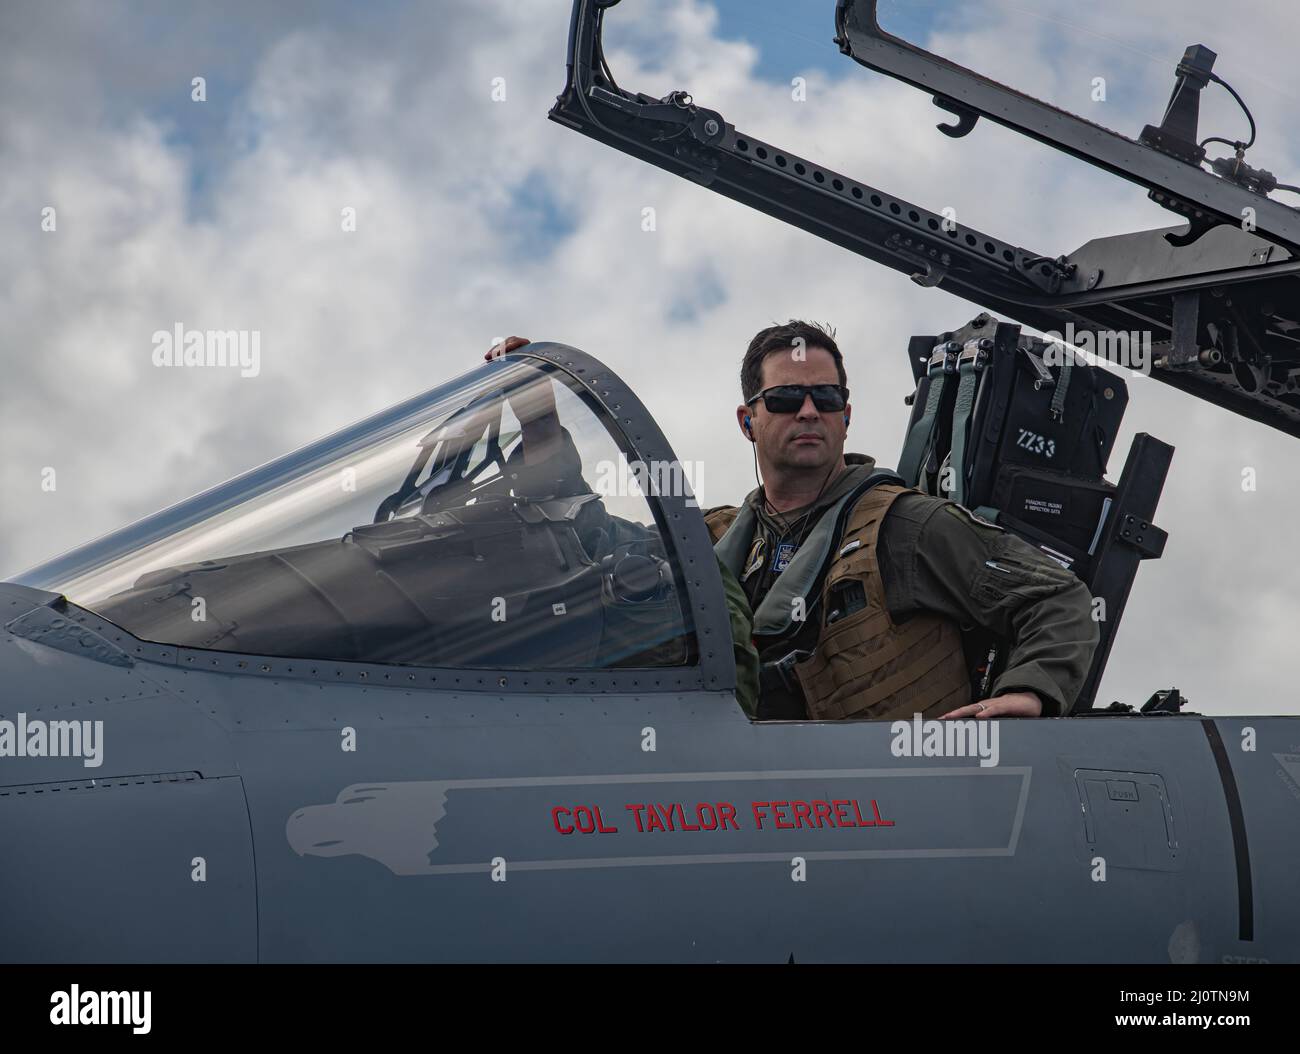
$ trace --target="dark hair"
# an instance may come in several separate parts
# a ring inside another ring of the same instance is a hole
[[[758,332],[750,342],[742,362],[740,378],[743,398],[747,402],[757,396],[762,389],[762,365],[767,356],[796,346],[796,341],[801,338],[805,349],[819,346],[831,355],[836,365],[840,385],[847,387],[847,379],[842,357],[834,338],[834,329],[828,326],[791,319],[787,324],[769,327]]]

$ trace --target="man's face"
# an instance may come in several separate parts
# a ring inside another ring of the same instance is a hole
[[[852,412],[848,405],[841,411],[819,412],[808,394],[796,414],[769,413],[762,399],[738,408],[737,417],[744,431],[744,418],[748,414],[759,459],[765,473],[797,471],[824,472],[842,459],[847,427],[845,420]],[[810,345],[800,357],[796,357],[793,348],[770,353],[762,364],[761,391],[778,385],[840,384],[834,358],[823,348]]]

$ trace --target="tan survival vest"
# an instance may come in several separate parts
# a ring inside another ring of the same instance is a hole
[[[829,520],[822,546],[827,549],[838,541],[837,552],[819,552],[814,540],[816,528],[777,581],[755,609],[754,632],[760,651],[791,629],[791,590],[812,582],[825,559],[830,560],[821,588],[820,618],[831,610],[831,589],[846,578],[862,582],[866,596],[866,606],[823,627],[812,656],[793,667],[803,689],[808,717],[817,720],[856,718],[897,720],[917,713],[930,718],[971,702],[970,683],[959,628],[950,619],[920,612],[898,625],[888,615],[876,549],[881,524],[893,501],[913,488],[878,482],[851,506],[840,538],[829,537],[841,507],[832,505],[821,517]],[[705,517],[720,557],[738,577],[753,540],[756,516],[748,506],[711,509]]]

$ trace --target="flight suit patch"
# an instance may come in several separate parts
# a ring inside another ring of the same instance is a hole
[[[760,536],[755,538],[740,579],[743,584],[749,577],[762,567],[766,546],[765,539]]]
[[[775,552],[771,570],[778,573],[783,572],[789,564],[796,550],[796,545],[793,543],[785,542],[778,545]]]

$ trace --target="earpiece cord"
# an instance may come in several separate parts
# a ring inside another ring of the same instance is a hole
[[[756,442],[753,446],[755,479],[762,494],[764,507],[782,527],[782,534],[777,543],[778,547],[790,532],[790,525],[781,515],[767,498],[765,490],[759,476],[756,447]],[[805,539],[815,519],[812,514],[814,510],[810,508],[809,512],[804,517],[806,521],[798,539],[795,544],[795,552]],[[832,463],[812,504],[814,507],[822,496],[836,466]]]
[[[813,514],[814,509],[810,508],[809,512],[805,516],[806,522],[795,545],[795,552],[801,546],[816,518]],[[814,508],[822,496],[836,466],[832,464],[812,504]]]

